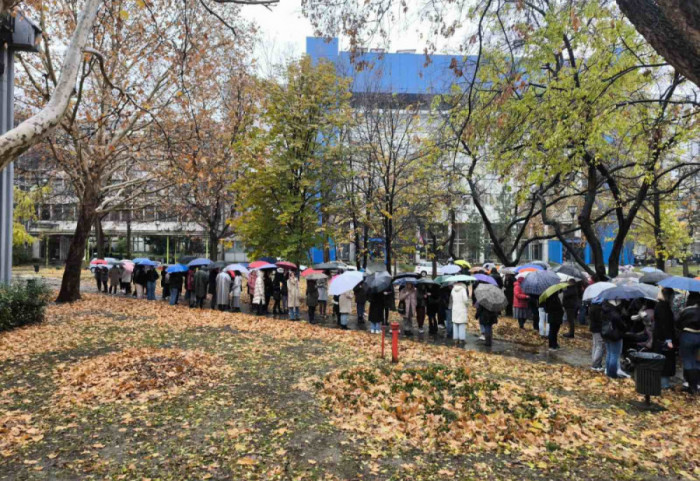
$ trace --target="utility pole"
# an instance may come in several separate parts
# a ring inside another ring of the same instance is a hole
[[[41,33],[39,28],[20,13],[13,15],[6,13],[0,16],[0,133],[5,133],[14,127],[14,52],[38,52],[37,46]],[[0,284],[9,284],[12,276],[13,197],[14,181],[14,167],[11,162],[5,169],[0,172]]]

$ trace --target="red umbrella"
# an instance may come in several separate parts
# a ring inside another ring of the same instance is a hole
[[[102,259],[94,259],[94,260],[90,262],[90,264],[97,265],[105,265],[109,263],[106,260]]]
[[[323,272],[319,270],[317,270],[310,268],[308,268],[302,272],[301,275],[302,277],[306,277],[312,274],[323,274]]]
[[[297,268],[297,266],[293,263],[285,261],[281,261],[276,263],[277,266],[282,268],[287,269],[296,270]]]
[[[275,266],[265,261],[262,260],[258,260],[253,262],[248,265],[248,269],[271,268],[274,268]]]

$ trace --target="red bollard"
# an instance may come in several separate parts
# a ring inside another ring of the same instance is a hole
[[[399,324],[395,322],[391,322],[392,340],[392,362],[397,364],[399,357],[399,348],[398,344],[399,328]]]
[[[382,360],[385,356],[384,354],[385,346],[385,332],[386,330],[384,325],[382,325],[381,340],[381,356]]]

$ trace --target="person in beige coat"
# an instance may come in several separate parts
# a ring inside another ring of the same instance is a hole
[[[300,319],[299,316],[300,298],[300,294],[299,281],[297,277],[294,273],[290,273],[290,275],[287,281],[287,292],[288,300],[287,298],[289,316],[289,320],[295,321]]]
[[[348,329],[348,323],[349,315],[351,314],[354,301],[354,295],[352,290],[350,290],[339,296],[339,303],[340,321],[341,329]]]
[[[399,299],[404,301],[405,310],[404,319],[404,334],[410,336],[412,333],[412,321],[416,312],[417,292],[414,284],[410,282],[407,282],[405,288],[400,291]]]

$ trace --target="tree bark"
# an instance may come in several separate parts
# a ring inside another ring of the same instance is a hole
[[[694,0],[617,0],[618,7],[646,40],[651,44],[654,49],[681,73],[700,87],[700,3]]]
[[[80,282],[82,267],[83,257],[88,236],[96,219],[96,209],[98,204],[96,195],[86,193],[78,210],[78,217],[75,231],[70,244],[60,290],[56,302],[59,303],[74,302],[80,299]]]
[[[127,208],[126,215],[127,216],[126,223],[126,258],[131,260],[132,254],[132,242],[131,219],[131,210]]]
[[[215,229],[210,229],[208,238],[209,248],[210,259],[217,261],[218,259],[218,253],[219,241],[220,239]]]
[[[102,227],[102,219],[96,215],[94,225],[95,229],[96,247],[96,258],[104,259],[105,255],[104,240],[104,233]]]
[[[653,206],[653,216],[654,224],[653,228],[655,247],[655,263],[657,268],[661,270],[665,270],[665,260],[662,253],[663,251],[663,247],[661,221],[661,206],[660,197],[658,192],[655,188],[655,192],[652,194]]]
[[[596,166],[591,162],[588,167],[587,186],[587,190],[585,195],[583,208],[579,214],[578,219],[580,228],[589,245],[595,270],[595,274],[600,281],[607,277],[602,245],[595,231],[595,228],[591,220],[592,211],[597,193],[597,186],[598,180]]]
[[[449,234],[448,251],[449,255],[452,259],[456,259],[459,257],[455,253],[454,246],[455,248],[456,228],[456,214],[454,208],[449,209],[449,215],[450,223],[449,227],[450,231]]]
[[[71,99],[82,59],[82,53],[91,32],[99,7],[103,4],[102,0],[87,0],[83,8],[63,61],[59,78],[50,100],[41,111],[24,121],[14,128],[0,136],[0,170],[4,169],[7,165],[24,152],[44,138],[58,125],[66,111]]]

